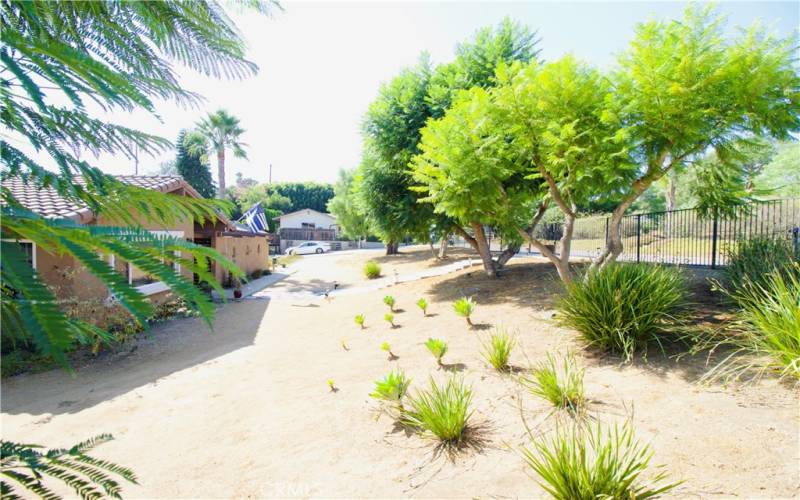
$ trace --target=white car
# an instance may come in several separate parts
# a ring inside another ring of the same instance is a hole
[[[312,242],[306,242],[299,245],[287,248],[285,253],[287,255],[321,254],[330,251],[330,246],[328,243]]]

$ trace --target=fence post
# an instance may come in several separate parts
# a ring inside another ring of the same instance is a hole
[[[637,214],[637,231],[636,248],[637,246],[636,254],[637,258],[636,256],[637,263],[640,262],[640,251],[641,247],[640,247],[641,225],[641,214]]]
[[[607,249],[608,245],[608,240],[609,222],[609,218],[611,217],[606,217],[605,220],[605,246]]]
[[[714,215],[712,227],[712,245],[711,268],[716,269],[717,246],[718,228],[718,214],[715,213]]]

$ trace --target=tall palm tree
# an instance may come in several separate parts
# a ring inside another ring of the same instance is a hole
[[[244,148],[248,145],[240,141],[240,136],[245,132],[239,125],[239,119],[228,113],[224,108],[208,114],[208,116],[197,124],[197,133],[205,138],[206,144],[200,145],[193,141],[188,141],[190,154],[201,154],[205,147],[216,151],[218,167],[218,192],[219,198],[224,199],[226,190],[225,177],[225,152],[227,147],[233,151],[234,156],[238,158],[247,158]]]

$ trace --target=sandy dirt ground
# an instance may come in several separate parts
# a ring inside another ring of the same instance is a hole
[[[800,493],[799,392],[770,380],[735,388],[699,386],[696,381],[705,369],[705,358],[683,358],[680,362],[656,352],[629,365],[582,350],[573,333],[553,324],[551,292],[560,289],[552,266],[538,259],[513,259],[508,273],[498,280],[485,279],[478,267],[372,292],[345,294],[330,301],[310,297],[254,298],[220,306],[213,333],[197,319],[179,319],[154,328],[148,336],[79,370],[76,378],[59,371],[14,377],[2,383],[2,436],[7,439],[62,447],[102,432],[112,433],[117,439],[98,448],[94,454],[133,468],[141,483],[124,487],[126,498],[316,497],[335,498],[537,498],[545,495],[519,454],[520,447],[529,443],[525,423],[535,435],[552,432],[560,417],[549,414],[547,405],[521,389],[514,376],[496,374],[481,360],[481,341],[497,326],[517,332],[519,345],[512,357],[515,366],[524,367],[550,353],[574,349],[585,370],[592,415],[606,423],[632,418],[638,437],[654,447],[653,465],[664,464],[674,479],[685,481],[669,496],[700,498],[796,498]],[[456,371],[473,387],[477,441],[453,458],[435,453],[434,442],[397,429],[368,396],[374,381],[398,366],[414,379],[412,388],[426,386],[429,376],[441,381]],[[376,254],[364,253],[300,260],[295,274],[278,288],[315,288],[330,280],[357,287],[362,261]],[[473,295],[478,303],[472,330],[451,311],[450,302],[461,295]],[[399,258],[384,258],[387,266],[404,266],[405,272],[433,265],[425,248]],[[447,370],[439,370],[422,343],[430,336],[446,339],[451,348],[445,358]],[[388,292],[397,298],[396,329],[382,320],[386,308],[381,299]],[[422,295],[432,304],[426,319],[413,303]],[[400,359],[389,361],[379,346],[386,340]],[[352,320],[356,313],[365,313],[368,328],[361,332]],[[339,392],[329,392],[326,380],[333,379]]]

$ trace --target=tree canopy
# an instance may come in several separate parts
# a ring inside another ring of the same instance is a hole
[[[723,31],[723,18],[709,6],[691,5],[686,9],[682,20],[646,22],[639,25],[627,51],[620,56],[618,66],[611,76],[615,88],[606,113],[607,122],[619,128],[619,134],[628,137],[632,146],[631,155],[639,166],[638,177],[624,189],[612,214],[608,245],[594,263],[596,267],[614,261],[622,250],[620,224],[625,211],[655,182],[680,165],[691,166],[693,161],[703,157],[709,149],[714,149],[720,157],[730,156],[745,137],[772,137],[778,139],[789,139],[791,133],[800,131],[800,78],[796,65],[797,38],[776,39],[757,24],[735,37],[726,37]]]
[[[495,84],[494,69],[500,62],[529,61],[538,55],[536,35],[524,27],[507,19],[495,28],[488,27],[478,31],[471,40],[459,45],[453,62],[432,69],[428,56],[424,53],[415,67],[405,69],[396,77],[381,87],[378,98],[371,104],[364,120],[364,152],[360,174],[363,206],[373,228],[388,244],[389,254],[394,251],[393,243],[407,236],[427,240],[433,231],[445,235],[453,223],[443,211],[436,217],[430,204],[421,204],[418,196],[411,189],[414,182],[409,170],[409,162],[419,151],[420,131],[431,118],[441,117],[459,91],[473,87],[490,87]]]
[[[179,135],[176,141],[176,151],[175,168],[178,174],[180,175],[205,198],[213,198],[216,194],[216,187],[213,182],[210,170],[206,159],[205,149],[199,149],[202,154],[196,155],[189,154],[187,150],[192,147],[196,150],[204,147],[203,141],[195,145],[187,144],[187,139],[190,141],[198,136],[191,134],[187,135],[187,131],[182,130]]]

